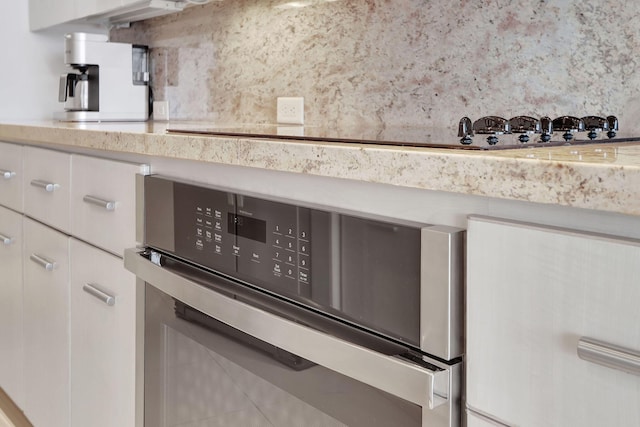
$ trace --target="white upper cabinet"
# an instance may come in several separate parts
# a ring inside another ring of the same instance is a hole
[[[67,22],[74,19],[75,13],[76,2],[71,0],[29,0],[29,24],[32,31],[44,29],[50,27]]]
[[[472,217],[468,226],[467,304],[467,403],[469,407],[512,426],[640,426],[640,284],[640,241],[496,219]]]
[[[35,31],[58,26],[64,24],[101,24],[106,25],[118,23],[132,22],[182,10],[186,3],[181,0],[57,0],[29,0],[29,10],[30,30]]]

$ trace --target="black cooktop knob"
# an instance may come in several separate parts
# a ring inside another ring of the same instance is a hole
[[[492,135],[488,137],[487,138],[486,140],[489,145],[496,145],[498,142],[499,141],[497,136],[493,135]]]

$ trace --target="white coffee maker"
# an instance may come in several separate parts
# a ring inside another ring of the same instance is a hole
[[[123,43],[113,43],[108,41],[108,36],[100,34],[72,33],[65,36],[65,64],[73,70],[60,76],[59,101],[64,103],[64,111],[55,113],[54,118],[63,121],[146,121],[149,117],[149,106],[150,102],[149,85],[148,47]]]

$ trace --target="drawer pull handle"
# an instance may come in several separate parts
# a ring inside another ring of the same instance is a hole
[[[0,170],[0,174],[3,175],[3,178],[8,180],[16,176],[16,173],[12,171],[1,169]]]
[[[640,375],[640,352],[586,337],[581,337],[578,342],[577,353],[581,359],[608,367],[637,375]]]
[[[42,256],[35,254],[33,254],[29,256],[31,260],[32,261],[44,268],[47,271],[52,271],[57,268],[57,263]]]
[[[4,245],[8,246],[12,244],[14,240],[14,239],[1,233],[0,234],[0,239],[3,243]]]
[[[52,192],[58,189],[61,186],[58,184],[52,183],[40,180],[32,180],[30,183],[32,186],[40,188],[46,191],[47,192]]]
[[[83,290],[89,294],[97,298],[101,301],[105,303],[106,305],[111,306],[115,305],[115,297],[110,295],[99,289],[95,285],[87,283],[83,286]]]
[[[87,203],[95,205],[103,208],[108,211],[114,211],[116,208],[116,202],[114,201],[110,201],[89,195],[85,195],[82,200]]]

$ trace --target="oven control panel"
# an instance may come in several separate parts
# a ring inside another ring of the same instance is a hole
[[[307,297],[311,296],[313,240],[311,221],[313,216],[315,228],[320,228],[319,247],[327,246],[321,242],[327,233],[323,226],[329,224],[330,213],[278,202],[183,183],[175,182],[173,186],[174,245],[173,252],[203,266],[253,282],[277,291]]]
[[[145,177],[144,193],[145,215],[145,246],[162,251],[178,258],[234,278],[247,284],[327,312],[346,320],[414,344],[420,341],[421,261],[430,253],[422,245],[422,232],[428,225],[393,219],[375,218],[247,195],[192,183],[152,175]]]

